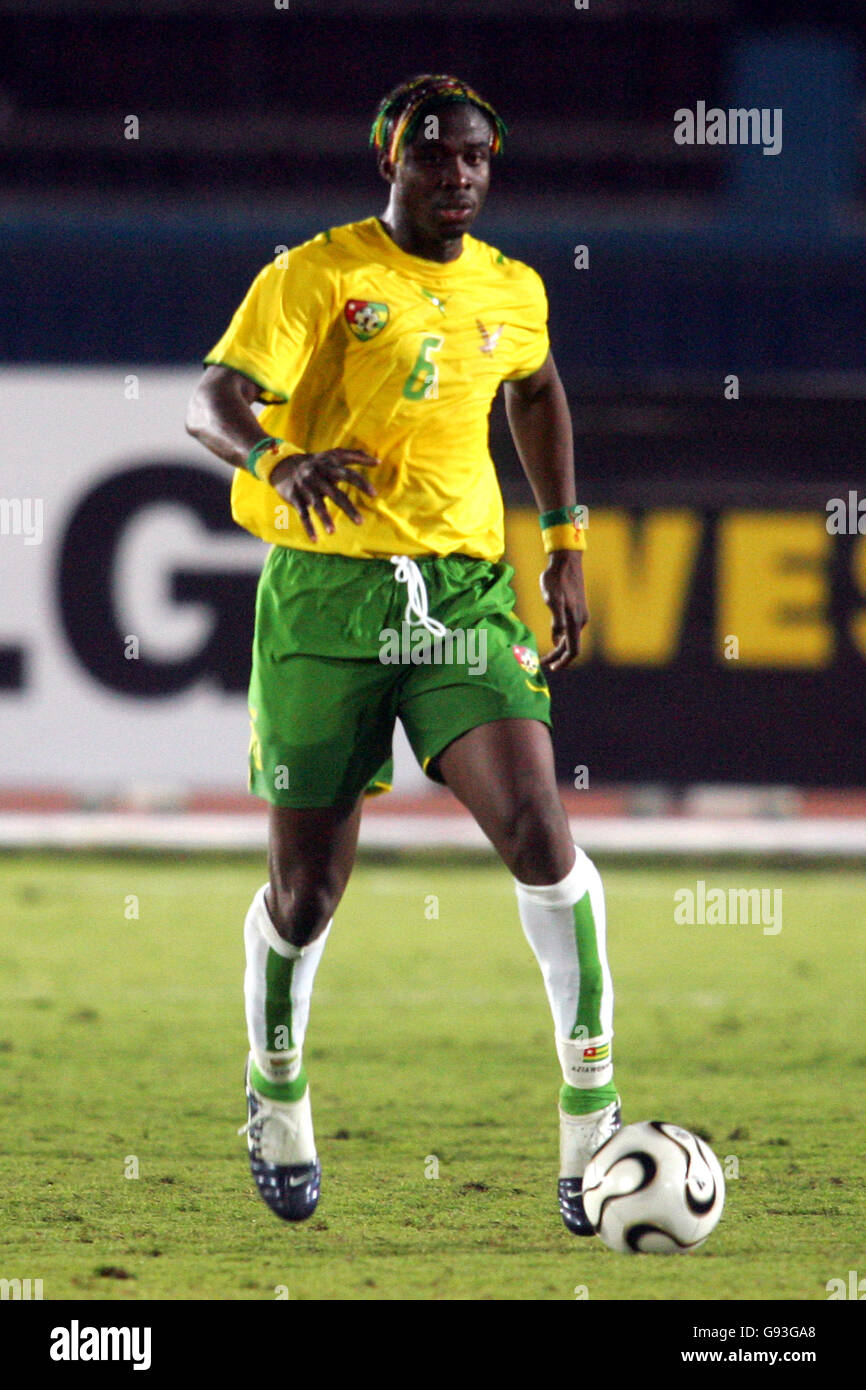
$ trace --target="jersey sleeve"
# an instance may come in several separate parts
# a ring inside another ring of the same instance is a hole
[[[503,380],[517,380],[531,375],[541,367],[548,355],[550,348],[548,332],[548,302],[544,285],[539,275],[529,267],[524,267],[527,273],[520,316],[520,327],[515,341],[509,369]]]
[[[233,369],[252,379],[260,387],[264,401],[273,404],[287,402],[329,326],[334,300],[332,277],[306,244],[285,253],[260,271],[233,317],[226,331],[204,360],[206,365],[222,365]]]

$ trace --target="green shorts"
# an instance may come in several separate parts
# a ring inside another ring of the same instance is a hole
[[[528,718],[550,723],[548,686],[539,668],[533,633],[515,616],[511,566],[458,555],[419,558],[416,562],[426,588],[429,614],[449,630],[440,638],[406,621],[407,583],[398,581],[391,561],[353,558],[274,546],[268,555],[258,587],[250,692],[250,790],[272,804],[302,808],[353,804],[361,793],[389,790],[392,778],[391,749],[395,720],[400,719],[419,763],[431,778],[441,782],[434,760],[454,740],[474,727],[503,718]]]

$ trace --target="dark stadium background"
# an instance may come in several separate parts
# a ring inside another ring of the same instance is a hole
[[[596,614],[600,640],[585,664],[556,681],[554,703],[560,776],[587,764],[602,783],[717,783],[856,788],[863,783],[866,730],[862,620],[866,583],[862,536],[835,536],[820,564],[832,650],[821,662],[798,662],[799,633],[815,612],[785,610],[791,656],[725,661],[718,648],[721,533],[736,512],[825,516],[828,500],[866,486],[863,458],[866,369],[866,174],[864,170],[866,7],[861,3],[749,3],[745,0],[592,0],[585,11],[569,3],[381,0],[366,3],[163,0],[146,3],[0,0],[0,363],[3,367],[193,367],[219,335],[254,274],[280,244],[292,244],[325,227],[382,210],[384,190],[365,144],[374,107],[383,92],[417,70],[456,71],[500,108],[512,132],[477,234],[537,267],[549,289],[553,346],[574,413],[580,498],[594,511],[628,512],[635,530],[655,511],[684,509],[701,519],[701,538],[674,651],[657,665],[619,659],[606,643],[604,597]],[[116,509],[178,483],[161,460],[125,493],[97,498],[79,527],[60,598],[64,638],[105,690],[118,690],[111,635],[91,611],[105,576],[100,537]],[[758,148],[675,144],[673,113],[702,99],[708,106],[784,108],[784,151],[770,158]],[[212,656],[221,688],[241,694],[245,678],[253,582],[234,585],[223,640]],[[492,441],[507,502],[525,507],[531,502],[497,405]],[[26,681],[26,663],[12,643],[0,651],[2,693],[12,698]],[[120,670],[142,700],[171,691],[171,674]],[[176,576],[176,598],[215,594],[215,578]],[[589,269],[574,269],[575,246],[588,246]],[[739,377],[739,400],[724,399],[728,374]],[[122,136],[128,114],[141,123],[137,141]],[[810,558],[791,554],[781,568],[815,567]],[[178,420],[178,459],[188,445]]]

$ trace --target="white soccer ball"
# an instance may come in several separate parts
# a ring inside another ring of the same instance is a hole
[[[379,320],[379,315],[377,310],[368,305],[356,313],[355,320],[356,324],[365,332],[369,332],[377,327]]]
[[[709,1146],[695,1135],[674,1124],[656,1121],[631,1124],[620,1129],[593,1155],[583,1177],[582,1189],[585,1212],[603,1243],[619,1253],[683,1254],[702,1245],[717,1225],[724,1207],[725,1183],[720,1164]]]

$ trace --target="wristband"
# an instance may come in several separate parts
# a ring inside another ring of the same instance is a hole
[[[545,552],[550,553],[555,550],[586,550],[586,535],[587,509],[582,504],[575,505],[549,511],[542,513],[539,518]]]
[[[542,533],[542,542],[546,553],[561,550],[582,551],[586,550],[586,540],[584,532],[569,524],[546,528]]]
[[[285,459],[303,453],[302,449],[277,437],[267,437],[254,446],[247,457],[245,467],[260,481],[267,484],[276,466]]]

